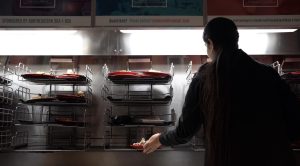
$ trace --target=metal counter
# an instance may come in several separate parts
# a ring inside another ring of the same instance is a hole
[[[160,151],[147,155],[140,152],[135,151],[129,152],[128,151],[124,152],[74,152],[68,151],[70,152],[36,153],[0,153],[0,161],[1,165],[6,166],[200,166],[204,165],[204,152],[180,151]]]

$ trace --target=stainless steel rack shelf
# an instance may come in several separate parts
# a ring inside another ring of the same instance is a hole
[[[23,102],[22,104],[30,105],[41,106],[69,106],[84,107],[88,107],[89,105],[90,104],[84,103],[73,103],[57,102],[41,102],[29,103]]]
[[[75,79],[65,78],[23,78],[22,75],[24,74],[28,74],[32,73],[30,68],[22,63],[19,63],[18,67],[17,65],[16,68],[16,75],[18,76],[18,80],[22,81],[26,81],[31,82],[36,84],[49,85],[67,85],[82,86],[91,85],[93,73],[91,69],[87,64],[85,68],[85,72],[83,75],[79,75],[83,77],[78,79],[74,78]],[[50,74],[54,76],[56,71],[52,70],[51,69]]]
[[[21,63],[16,68],[16,74],[18,78],[18,81],[24,81],[21,83],[28,83],[39,88],[49,88],[49,90],[44,92],[44,94],[34,93],[28,88],[20,86],[15,92],[20,110],[16,109],[15,124],[17,130],[27,130],[27,135],[19,135],[19,141],[26,136],[26,142],[21,144],[24,151],[39,150],[43,150],[47,151],[51,150],[70,149],[83,150],[87,149],[90,144],[88,141],[91,135],[89,133],[89,127],[87,111],[92,102],[92,91],[91,86],[93,73],[90,67],[86,64],[85,69],[82,73],[74,74],[73,73],[80,68],[74,66],[74,61],[62,62],[50,59],[50,74],[44,74],[50,77],[44,78],[42,73],[41,78],[34,76],[40,76],[32,72],[29,67]],[[56,66],[65,66],[64,64],[56,65],[59,63],[73,63],[72,73],[68,75],[69,71],[61,69]],[[37,131],[31,129],[36,127],[44,129]],[[52,67],[56,68],[54,71]]]
[[[153,127],[157,127],[155,128],[164,127],[170,127],[174,126],[174,122],[167,122],[167,124],[153,125],[138,124],[134,125],[117,125],[105,126],[108,127],[118,127],[133,128],[138,128]]]
[[[20,104],[38,106],[65,106],[72,107],[70,106],[79,107],[87,107],[91,105],[92,101],[92,89],[89,87],[88,86],[86,93],[85,91],[85,96],[82,100],[82,98],[73,97],[75,98],[69,101],[60,100],[55,97],[57,96],[53,94],[51,98],[51,101],[39,101],[43,99],[43,98],[35,100],[32,100],[31,97],[33,95],[30,91],[30,89],[23,87],[19,87],[16,91],[15,93],[19,99],[20,103]],[[63,93],[61,92],[56,95],[60,95]],[[74,102],[75,99],[75,101],[79,100],[81,102]],[[69,91],[68,94],[70,93]]]
[[[115,84],[110,86],[104,85],[103,86],[101,92],[102,92],[102,96],[104,100],[107,100],[114,105],[123,106],[127,105],[129,106],[146,105],[150,106],[151,105],[170,105],[173,95],[173,90],[172,85],[168,84],[164,85],[160,85],[158,84],[154,85],[150,84],[146,85],[138,85],[139,87],[135,86],[135,84],[119,85],[115,85]],[[158,89],[156,88],[162,88],[162,86],[164,90]]]
[[[287,78],[286,80],[284,77],[284,79],[287,83],[294,84],[300,84],[300,78],[295,79],[291,79]]]
[[[114,80],[107,78],[109,80],[113,83],[116,84],[147,84],[147,85],[151,84],[153,85],[158,84],[162,85],[163,84],[170,84],[172,81],[172,79],[162,80],[164,79],[159,80],[161,79],[149,79],[151,78],[147,79],[126,79]]]
[[[170,105],[170,104],[172,100],[172,99],[173,98],[169,97],[165,99],[161,99],[145,100],[141,100],[125,99],[116,99],[108,98],[108,99],[112,104],[120,106],[131,105],[131,106],[146,105]]]
[[[2,86],[1,84],[0,89],[0,103],[4,105],[12,105],[13,103],[13,99],[14,93],[12,88],[7,86]]]
[[[12,139],[12,135],[11,130],[7,129],[5,130],[0,130],[0,151],[10,150],[11,148]]]
[[[0,76],[0,85],[3,85],[8,86],[12,85],[12,80],[6,78],[2,76]]]
[[[27,81],[38,84],[47,85],[53,84],[68,85],[87,85],[91,84],[91,80],[76,81],[72,80],[68,80],[54,79],[24,79]]]
[[[18,106],[16,110],[15,115],[15,125],[18,126],[46,126],[59,127],[80,128],[84,128],[88,126],[87,119],[86,110],[84,110],[84,112],[79,114],[73,111],[67,110],[63,111],[59,110],[55,113],[47,111],[46,113],[42,113],[45,111],[43,109],[34,112],[29,110],[28,108],[22,106]],[[80,113],[83,110],[79,110]]]
[[[12,146],[13,149],[17,149],[19,148],[28,146],[28,132],[26,131],[17,131],[14,135],[13,137]]]
[[[78,125],[74,126],[76,125],[73,126],[69,125],[64,125],[52,123],[37,123],[29,122],[25,123],[27,122],[24,122],[20,123],[15,123],[16,126],[48,126],[57,127],[61,127],[76,128],[84,128],[87,126]]]
[[[11,86],[13,81],[12,80],[10,77],[14,75],[15,72],[11,69],[5,66],[0,65],[0,85],[9,86]]]
[[[114,84],[120,84],[124,85],[129,84],[139,84],[154,85],[158,84],[160,85],[167,84],[171,84],[173,79],[174,73],[174,67],[173,63],[171,63],[169,71],[170,77],[164,78],[145,78],[141,77],[133,78],[124,78],[116,79],[110,78],[108,77],[108,73],[110,72],[108,67],[105,63],[104,66],[102,68],[102,73],[106,80]]]
[[[14,120],[14,112],[13,108],[14,100],[14,92],[11,86],[13,82],[12,79],[14,72],[9,68],[5,66],[0,65],[0,152],[5,151],[10,151],[12,148],[13,133],[12,132]]]
[[[106,102],[110,105],[111,109],[107,109],[105,113],[105,121],[104,119],[105,130],[104,139],[105,141],[104,150],[112,150],[117,149],[137,151],[130,146],[135,142],[139,142],[142,137],[147,138],[157,131],[163,131],[175,125],[175,112],[169,113],[163,111],[159,113],[154,111],[154,107],[159,106],[167,107],[171,104],[173,96],[173,89],[172,84],[174,73],[174,67],[172,62],[171,64],[169,73],[160,78],[153,75],[153,78],[144,75],[142,75],[148,71],[136,71],[137,75],[133,78],[127,77],[121,78],[108,76],[110,72],[106,64],[102,68],[103,75],[106,81],[101,90],[101,95]],[[131,122],[121,124],[112,120],[112,117],[122,115],[119,111],[117,106],[123,106],[127,107],[127,113],[123,116],[132,116],[133,118]],[[145,59],[133,59],[132,62],[128,59],[128,70],[130,63],[152,63],[150,59]],[[134,111],[134,107],[148,107],[138,111]]]
[[[0,108],[0,128],[4,128],[11,127],[13,124],[13,110],[11,109]]]

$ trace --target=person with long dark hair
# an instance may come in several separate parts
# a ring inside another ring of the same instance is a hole
[[[290,147],[290,142],[300,137],[300,110],[296,97],[291,91],[289,87],[272,67],[257,62],[249,56],[242,50],[238,48],[238,44],[239,34],[236,26],[232,20],[220,17],[217,17],[206,24],[203,34],[203,39],[207,48],[207,54],[212,61],[201,66],[192,81],[186,94],[185,101],[180,118],[175,129],[162,133],[155,134],[149,138],[144,145],[144,153],[148,154],[154,151],[162,145],[169,146],[186,143],[195,135],[202,126],[204,130],[205,154],[205,166],[293,166],[297,165]]]

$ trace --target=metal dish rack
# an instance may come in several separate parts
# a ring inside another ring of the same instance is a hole
[[[9,68],[5,66],[0,65],[0,85],[9,86],[11,86],[13,81],[12,82],[12,78],[10,78],[14,75],[14,71]]]
[[[14,112],[13,108],[14,98],[14,94],[13,90],[10,86],[12,85],[12,80],[11,78],[14,72],[5,66],[0,66],[0,152],[3,151],[7,151],[12,149],[12,145],[13,133],[12,135],[13,123],[14,119],[13,118]]]
[[[28,146],[28,132],[26,131],[19,131],[15,132],[15,133],[13,137],[12,147],[15,149],[18,149],[19,148]]]
[[[33,95],[39,95],[41,94],[31,93],[29,88],[24,87],[20,86],[15,92],[17,96],[21,102],[21,104],[31,105],[50,106],[71,106],[86,107],[92,104],[92,89],[88,86],[85,88],[88,90],[84,91],[84,100],[80,102],[75,102],[77,101],[71,102],[73,101],[67,101],[56,99],[56,95],[60,95],[61,94],[66,95],[70,95],[74,94],[74,91],[52,91],[52,90],[45,96],[53,98],[55,99],[50,101],[35,100],[37,101],[31,100],[31,99]]]
[[[142,79],[144,78],[134,79],[111,80],[108,78],[109,68],[105,63],[102,68],[102,72],[106,82],[103,86],[100,94],[107,103],[107,108],[104,114],[105,119],[104,148],[106,150],[133,150],[130,145],[141,140],[143,138],[148,138],[156,132],[160,132],[165,131],[169,128],[174,127],[176,118],[175,110],[169,108],[173,97],[173,92],[172,81],[174,74],[174,66],[171,62],[169,73],[172,77],[168,80],[150,79]],[[114,124],[111,119],[116,116],[127,116],[133,119],[132,123],[122,124]],[[152,68],[152,64],[151,60],[140,59],[128,60],[128,71],[130,63],[151,63],[151,70]]]
[[[13,111],[12,109],[0,108],[0,151],[6,151],[11,150],[12,145],[12,141],[13,135],[12,135],[13,117]]]
[[[275,69],[276,69],[283,79],[289,84],[291,89],[295,94],[297,96],[299,103],[300,101],[300,75],[293,76],[288,73],[291,72],[299,72],[300,70],[299,66],[300,64],[300,59],[298,58],[287,58],[283,60],[282,64],[279,63],[279,61],[277,61],[270,65]]]
[[[90,145],[91,143],[91,139],[90,141],[91,136],[91,132],[86,131],[82,128],[72,128],[74,127],[68,128],[63,128],[54,126],[52,127],[51,127],[49,131],[51,134],[50,133],[50,138],[51,142],[48,142],[52,145],[51,148],[53,148],[63,150],[82,150],[82,147],[86,147]]]
[[[174,75],[174,67],[173,63],[171,63],[169,72],[172,77],[166,82],[162,82],[161,80],[137,79],[128,79],[120,80],[116,83],[111,81],[107,76],[110,71],[106,63],[102,68],[102,73],[106,80],[106,84],[102,88],[101,95],[105,101],[109,101],[113,104],[122,106],[129,105],[168,105],[171,103],[173,95],[172,79]]]
[[[142,110],[136,111],[129,111],[130,115],[118,115],[119,111],[117,110],[112,110],[112,106],[111,109],[107,109],[105,115],[105,119],[106,127],[124,127],[128,128],[143,127],[163,127],[174,126],[175,124],[176,118],[176,114],[174,109],[173,108],[170,112],[172,113],[159,114],[155,114],[155,112],[153,111],[144,111],[146,110],[140,111]],[[125,116],[126,120],[127,121],[122,121],[118,119],[119,117],[124,118]]]
[[[0,150],[2,151],[6,151],[11,149],[12,137],[12,135],[11,130],[0,130]]]
[[[25,125],[36,125],[51,126],[56,127],[83,128],[87,127],[88,123],[87,118],[87,112],[86,110],[82,111],[69,111],[67,110],[63,111],[58,109],[52,111],[51,116],[49,110],[43,109],[36,110],[32,109],[27,109],[29,108],[24,106],[20,106],[16,108],[15,117],[15,124],[16,126]]]
[[[159,91],[159,88],[164,87],[166,86],[164,85],[152,85],[154,84],[146,85],[127,84],[123,85],[117,84],[113,84],[109,86],[103,85],[102,91],[102,95],[103,99],[111,102],[112,104],[121,106],[128,105],[170,105],[173,95],[173,89],[171,84],[165,84],[169,87],[166,89],[165,87],[164,91],[165,92]]]
[[[91,85],[93,72],[90,67],[86,65],[84,73],[84,80],[52,79],[24,79],[21,74],[31,73],[30,68],[20,62],[16,69],[19,82],[20,81],[25,81],[34,84],[31,86],[49,86],[49,91],[45,94],[41,94],[31,93],[31,89],[20,86],[15,92],[15,93],[19,101],[15,116],[15,124],[17,128],[27,129],[27,133],[22,136],[26,136],[28,141],[28,151],[33,150],[62,150],[66,149],[71,150],[86,150],[90,144],[90,135],[89,127],[90,129],[88,108],[92,103],[92,92]],[[80,98],[80,102],[76,99],[75,91],[83,91],[84,98]],[[32,99],[33,94],[43,96],[42,98],[51,98],[51,100],[38,100]],[[40,128],[44,131],[40,133],[34,133],[29,130],[31,128]],[[64,100],[57,97],[63,95],[69,97],[75,97],[74,100]],[[50,75],[59,75],[60,70],[53,70],[51,66]],[[39,144],[36,140],[42,140]],[[62,90],[57,90],[63,87]],[[66,89],[72,89],[70,90],[64,90]]]
[[[18,67],[17,65],[16,67],[16,71],[18,78],[19,81],[28,81],[36,84],[49,85],[53,84],[66,85],[91,85],[93,73],[91,69],[88,65],[86,65],[84,74],[81,76],[84,76],[85,79],[81,80],[70,80],[55,78],[38,78],[24,79],[22,76],[22,74],[27,74],[32,73],[31,69],[29,67],[22,63],[19,63]],[[51,75],[55,75],[60,72],[62,71],[58,70],[53,70],[51,69],[49,73]]]
[[[300,70],[300,58],[285,58],[282,62],[282,64],[279,63],[279,61],[277,61],[270,65],[275,69],[276,69],[281,76],[282,79],[286,81],[286,82],[290,87],[290,88],[292,91],[296,96],[299,103],[300,103],[300,75],[297,74],[297,75],[290,74],[289,72],[299,72]],[[298,140],[294,142],[293,141],[292,147],[299,149],[300,141]]]
[[[0,86],[0,103],[4,105],[10,105],[10,107],[13,103],[13,94],[14,96],[13,92],[14,93],[12,88],[7,86],[1,85]]]
[[[187,67],[186,72],[186,78],[187,84],[190,84],[194,75],[192,69],[193,65],[192,61],[190,61]]]
[[[12,109],[0,108],[0,128],[10,128],[13,124],[13,111]]]

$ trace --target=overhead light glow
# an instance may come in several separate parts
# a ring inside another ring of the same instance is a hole
[[[298,30],[296,29],[239,29],[239,33],[285,33],[294,32]]]
[[[140,31],[130,34],[126,42],[129,48],[130,54],[135,55],[167,55],[165,54],[172,55],[196,55],[200,52],[202,48],[200,42],[204,46],[201,36],[202,36],[202,31],[196,30],[152,30],[148,31]]]
[[[120,30],[121,33],[129,34],[125,42],[129,48],[129,53],[132,55],[205,55],[207,54],[205,45],[202,39],[203,29],[195,29],[191,30]],[[240,38],[239,41],[239,46],[243,49],[250,54],[264,54],[267,52],[269,41],[268,33],[281,33],[294,32],[298,29],[239,29]]]
[[[238,31],[241,33],[284,33],[293,32],[297,31],[297,29],[239,29]],[[121,33],[152,33],[169,32],[193,32],[197,31],[199,32],[203,32],[203,29],[193,30],[141,30],[133,30],[127,29],[125,30],[120,30]]]
[[[1,48],[0,55],[79,55],[83,53],[84,49],[84,45],[82,36],[75,30],[0,30],[0,44]]]

